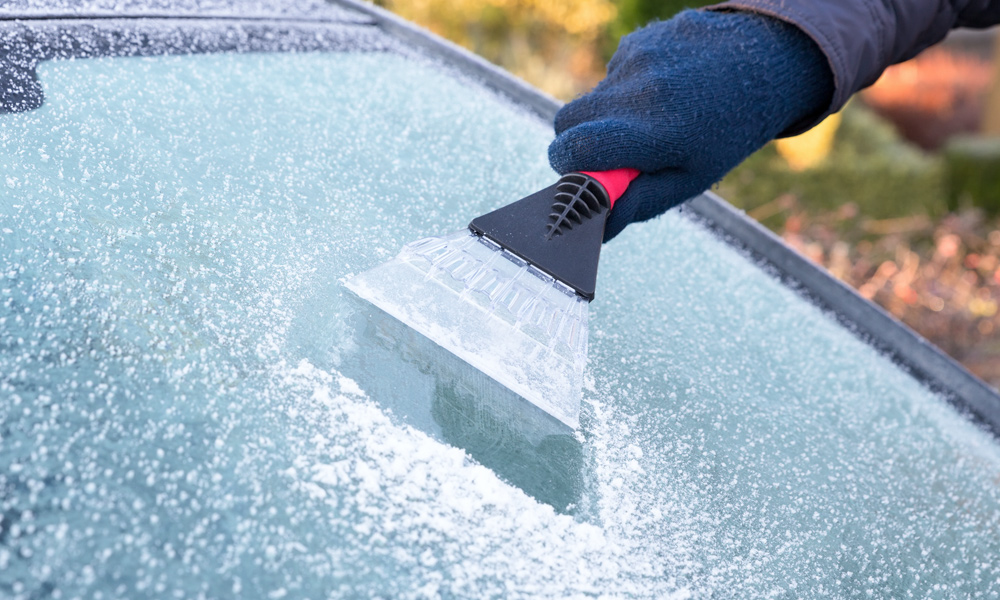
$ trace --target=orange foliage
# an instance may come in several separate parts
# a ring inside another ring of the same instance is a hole
[[[969,55],[958,53],[941,48],[932,48],[914,59],[888,68],[874,85],[862,92],[862,97],[875,111],[895,124],[903,136],[926,149],[938,149],[952,134],[976,131],[981,120],[992,75],[992,69],[988,61]]]
[[[986,223],[973,213],[951,215],[936,225],[923,215],[878,221],[862,219],[859,224],[850,204],[828,214],[809,216],[799,209],[793,197],[786,197],[784,202],[789,214],[782,232],[785,241],[815,262],[827,268],[831,274],[857,289],[862,296],[877,303],[992,385],[1000,386],[1000,222]],[[862,230],[880,236],[877,241],[861,240],[849,244],[840,231],[846,227],[850,231]]]

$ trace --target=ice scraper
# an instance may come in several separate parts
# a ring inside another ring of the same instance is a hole
[[[473,219],[468,228],[448,235],[426,238],[407,244],[395,258],[345,282],[349,289],[572,428],[578,428],[588,336],[588,308],[595,292],[597,269],[606,220],[615,203],[639,172],[631,168],[608,171],[568,173],[553,185],[496,210]]]

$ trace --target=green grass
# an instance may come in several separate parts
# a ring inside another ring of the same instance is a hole
[[[960,137],[952,140],[948,145],[944,153],[946,172],[945,183],[947,187],[948,205],[951,210],[974,207],[984,210],[989,215],[1000,215],[1000,138],[970,137]]]
[[[892,127],[858,103],[852,103],[846,109],[830,155],[817,166],[801,172],[792,171],[772,144],[753,155],[724,179],[719,186],[719,193],[736,206],[750,212],[783,196],[792,195],[795,206],[811,214],[826,213],[850,202],[857,206],[859,217],[874,219],[900,218],[920,214],[936,219],[948,211],[943,161],[940,157],[928,155],[901,140]],[[761,220],[765,225],[775,229],[781,229],[786,215],[778,211]]]

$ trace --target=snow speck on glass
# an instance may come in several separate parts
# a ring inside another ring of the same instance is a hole
[[[631,228],[604,249],[597,300],[592,304],[590,356],[580,432],[552,430],[521,414],[518,403],[357,300],[342,287],[344,278],[390,258],[409,240],[462,228],[473,217],[552,182],[545,157],[551,127],[469,82],[398,54],[344,52],[48,60],[37,67],[46,102],[36,110],[0,117],[0,597],[432,597],[994,597],[1000,593],[1000,457],[996,442],[865,344],[698,225],[677,214]]]

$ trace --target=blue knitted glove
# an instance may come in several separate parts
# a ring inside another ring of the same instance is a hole
[[[614,206],[604,231],[607,242],[631,222],[647,220],[704,191],[768,141],[822,113],[833,95],[833,79],[828,63],[816,44],[796,27],[773,18],[745,12],[684,11],[670,20],[652,24],[625,37],[609,64],[607,77],[591,92],[565,105],[555,116],[556,137],[549,149],[550,164],[560,173],[633,167],[643,172]]]

